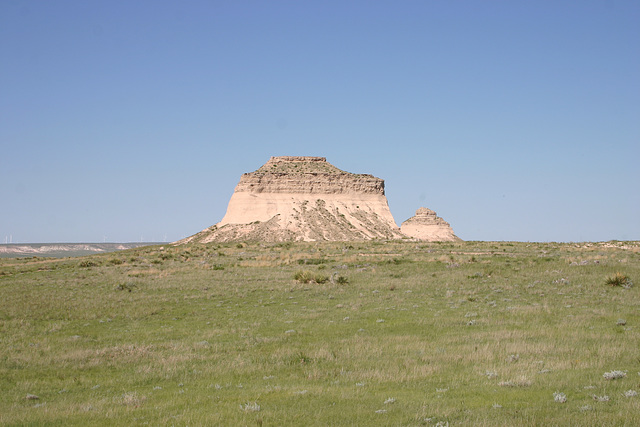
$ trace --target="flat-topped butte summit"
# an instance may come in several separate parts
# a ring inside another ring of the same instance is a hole
[[[308,157],[283,156],[279,157],[271,157],[269,161],[255,172],[243,174],[234,192],[279,193],[331,194],[359,193],[376,194],[384,195],[384,181],[371,175],[365,174],[354,174],[343,171],[326,161],[326,157]]]
[[[355,240],[416,238],[422,240],[429,240],[427,233],[412,233],[420,237],[408,236],[400,231],[389,209],[384,188],[384,180],[369,174],[355,174],[344,171],[327,162],[325,157],[293,156],[273,157],[256,171],[242,175],[229,202],[226,214],[220,222],[184,240],[179,243],[195,242],[199,243],[237,241],[348,241]],[[445,221],[450,232],[436,232],[439,240],[452,240],[457,239]]]

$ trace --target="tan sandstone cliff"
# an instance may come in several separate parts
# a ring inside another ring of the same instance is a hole
[[[454,233],[449,223],[437,216],[435,212],[427,208],[422,207],[417,210],[415,216],[405,221],[401,224],[401,232],[405,235],[412,238],[425,241],[457,241],[461,240]]]
[[[195,235],[181,241],[180,243],[195,242],[205,243],[215,241],[317,241],[322,240],[337,241],[404,238],[390,213],[384,190],[384,180],[367,174],[354,174],[343,171],[327,162],[325,157],[302,157],[284,156],[273,157],[255,172],[243,174],[231,198],[225,215],[219,223]]]

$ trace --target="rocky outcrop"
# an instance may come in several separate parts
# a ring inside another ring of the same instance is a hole
[[[316,241],[320,240],[339,241],[379,239],[394,239],[403,237],[390,212],[384,190],[384,181],[371,175],[347,173],[328,163],[324,157],[297,157],[286,156],[272,158],[255,172],[243,174],[231,198],[225,215],[219,223],[195,235],[181,241],[205,243],[215,241]]]
[[[407,236],[418,240],[429,241],[457,241],[461,240],[454,233],[449,223],[436,215],[436,212],[427,208],[421,207],[416,212],[415,216],[405,221],[401,224],[401,232]]]
[[[371,175],[365,174],[354,174],[343,171],[327,162],[325,157],[304,157],[282,156],[280,157],[271,157],[269,161],[255,172],[243,174],[236,188],[234,193],[269,193],[318,194],[371,194],[384,195],[384,181]]]

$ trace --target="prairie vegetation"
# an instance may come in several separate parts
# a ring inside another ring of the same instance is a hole
[[[375,242],[154,246],[82,258],[50,259],[0,259],[0,425],[397,425],[640,425],[640,242],[620,242],[574,244],[486,242],[429,243]]]

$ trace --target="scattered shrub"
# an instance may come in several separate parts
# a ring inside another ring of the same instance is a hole
[[[289,249],[293,246],[293,242],[281,242],[283,243],[279,243],[275,246],[285,249]]]
[[[137,285],[125,283],[121,283],[116,286],[116,289],[119,290],[131,292],[136,286]]]
[[[321,274],[316,274],[310,271],[306,270],[298,270],[294,275],[295,280],[301,283],[310,283],[312,282],[320,284],[326,283],[330,279],[326,276]]]
[[[329,277],[325,275],[320,274],[316,274],[314,278],[314,281],[319,284],[321,284],[326,283],[329,279]]]
[[[84,260],[79,263],[79,267],[86,268],[98,266],[99,264],[91,260]]]
[[[615,275],[608,278],[607,279],[605,283],[608,285],[613,286],[618,286],[626,288],[629,288],[633,286],[633,284],[628,276],[625,275],[619,272],[618,271]]]
[[[336,283],[341,285],[345,285],[349,283],[349,281],[347,277],[342,276],[338,276],[336,279]]]

